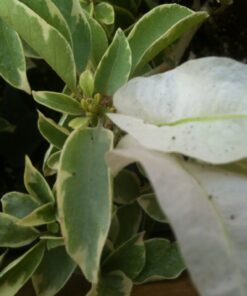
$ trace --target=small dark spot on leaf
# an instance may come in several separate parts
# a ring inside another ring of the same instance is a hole
[[[76,176],[76,172],[72,172],[72,175],[75,176]]]
[[[231,215],[230,218],[232,220],[234,220],[236,218],[235,215]]]
[[[212,194],[211,196],[210,194],[208,197],[209,200],[212,200],[213,198]]]
[[[176,140],[176,137],[174,136],[173,135],[172,140]]]

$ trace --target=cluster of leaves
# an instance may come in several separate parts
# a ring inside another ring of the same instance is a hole
[[[145,83],[129,91],[128,87],[117,91],[133,77],[153,73],[160,64],[168,62],[164,53],[170,47],[180,52],[184,34],[195,30],[209,15],[205,12],[195,12],[185,7],[174,4],[155,5],[155,1],[130,1],[28,0],[0,0],[0,37],[3,41],[0,50],[0,74],[11,85],[33,95],[36,102],[61,114],[60,122],[56,122],[39,112],[38,127],[40,132],[50,145],[43,161],[43,176],[53,176],[56,181],[48,183],[27,157],[25,166],[24,181],[27,193],[11,192],[3,196],[0,217],[0,246],[5,250],[1,256],[0,295],[14,295],[31,278],[37,295],[48,296],[56,294],[64,285],[78,266],[85,277],[92,285],[89,296],[130,295],[133,284],[139,284],[150,281],[176,278],[185,268],[176,242],[155,236],[153,230],[155,224],[162,227],[170,221],[177,235],[184,258],[202,295],[217,295],[207,289],[211,283],[201,279],[205,270],[210,280],[215,273],[205,264],[199,270],[200,260],[211,247],[221,252],[222,266],[217,272],[222,277],[223,268],[230,274],[229,267],[233,259],[227,252],[229,260],[223,265],[226,251],[223,245],[225,241],[218,218],[213,214],[207,199],[201,204],[201,188],[189,186],[192,181],[175,160],[152,151],[177,152],[211,162],[203,157],[199,148],[189,155],[190,147],[186,141],[186,150],[172,147],[161,148],[165,133],[172,137],[181,131],[155,131],[154,127],[132,118],[134,116],[143,119],[156,125],[166,125],[169,114],[149,114],[150,110],[167,109],[160,106],[152,106],[150,101],[156,91],[152,87],[144,88]],[[26,60],[44,59],[65,83],[64,92],[32,91],[26,75]],[[214,229],[204,249],[198,247],[202,240],[197,234],[209,226]],[[117,149],[110,153],[122,134],[112,121],[123,130],[135,137],[141,145],[126,137]],[[20,247],[23,254],[9,262],[8,252]],[[142,162],[147,175],[140,166],[119,171],[128,164],[136,161]],[[113,173],[119,173],[113,181],[105,159],[106,154]],[[142,89],[143,104],[135,100],[135,94]],[[151,10],[139,16],[140,4]],[[119,114],[105,115],[115,109],[129,116]],[[195,215],[205,217],[205,224],[199,223]],[[234,295],[242,295],[241,287],[236,287]],[[197,174],[197,167],[191,164],[191,174]],[[147,182],[147,177],[151,180],[155,193]],[[202,225],[198,229],[192,228],[193,224]],[[216,241],[223,246],[214,245],[211,241]],[[168,93],[172,98],[173,91],[169,89]],[[112,106],[112,96],[117,92]],[[149,128],[157,138],[152,138]],[[211,154],[217,160],[220,155]],[[13,128],[4,123],[9,131]],[[212,174],[209,167],[205,172]],[[215,275],[215,281],[221,279]],[[190,115],[198,117],[202,114]],[[217,290],[214,284],[211,288]]]

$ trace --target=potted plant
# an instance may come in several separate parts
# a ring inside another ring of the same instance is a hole
[[[200,296],[245,296],[245,240],[246,141],[244,135],[246,127],[246,66],[228,58],[205,58],[189,61],[177,67],[187,47],[199,26],[208,18],[207,5],[196,0],[192,9],[176,4],[159,4],[153,1],[0,0],[0,24],[1,54],[0,75],[11,85],[29,94],[46,113],[56,111],[56,116],[51,118],[38,111],[38,129],[49,145],[42,164],[42,172],[34,166],[30,158],[26,155],[24,175],[25,192],[10,191],[2,197],[2,211],[0,215],[0,240],[1,254],[0,293],[4,296],[16,295],[31,280],[36,295],[49,296],[59,293],[70,278],[89,283],[86,296],[114,296],[147,293],[135,287],[146,283],[176,279],[187,267]],[[40,59],[44,60],[65,83],[62,91],[33,90],[26,75],[27,66],[39,65]],[[1,125],[10,131],[14,129],[1,119]],[[170,292],[165,283],[160,293]],[[196,294],[191,287],[191,296]]]

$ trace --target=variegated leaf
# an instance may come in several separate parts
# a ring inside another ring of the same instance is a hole
[[[102,264],[102,269],[104,273],[107,273],[116,270],[120,270],[124,272],[131,280],[137,277],[143,268],[145,264],[145,248],[143,238],[143,233],[140,234],[137,234],[114,250],[106,259]]]
[[[64,247],[58,247],[53,249],[45,251],[44,256],[40,264],[35,272],[32,277],[32,280],[36,294],[36,295],[41,296],[49,296],[54,295],[60,291],[66,283],[74,271],[76,267],[76,265],[68,255]]]
[[[116,214],[119,222],[119,227],[118,234],[115,241],[115,245],[118,246],[122,244],[126,241],[130,239],[132,237],[138,232],[142,218],[142,213],[141,209],[138,204],[135,201],[134,203],[121,207],[118,209]]]
[[[131,68],[131,52],[128,41],[121,29],[118,29],[113,40],[111,44],[108,48],[101,60],[96,70],[95,77],[95,91],[105,95],[114,95],[115,91],[128,81],[129,76]]]
[[[33,228],[24,226],[18,225],[18,219],[14,217],[4,213],[0,213],[0,247],[18,248],[29,244],[35,240],[39,235],[39,232]]]
[[[81,115],[85,114],[80,104],[77,100],[70,96],[61,93],[51,92],[37,91],[39,92],[34,92],[32,93],[34,98],[38,103],[56,111],[61,112],[65,114],[76,115]]]
[[[84,71],[87,65],[90,54],[91,46],[91,35],[90,28],[82,8],[81,8],[79,0],[52,0],[57,6],[60,10],[67,22],[69,26],[71,32],[73,43],[73,49],[77,71],[79,74]]]
[[[2,208],[3,212],[10,215],[20,219],[26,216],[32,212],[34,210],[40,206],[40,203],[34,198],[30,195],[18,192],[10,192],[6,194],[1,198]]]
[[[155,195],[155,194],[150,193],[152,194],[145,194],[140,196],[137,200],[139,204],[147,215],[151,217],[153,219],[161,223],[167,223],[167,220],[162,210],[159,205]]]
[[[21,41],[17,33],[6,23],[0,19],[0,38],[1,42],[0,53],[0,75],[9,83],[13,86],[20,89],[30,93],[31,91],[27,78],[26,73],[26,64],[25,59],[24,52]]]
[[[145,265],[143,269],[136,279],[135,277],[134,282],[139,284],[148,282],[165,280],[170,279],[174,279],[178,277],[185,269],[185,267],[176,243],[172,243],[165,239],[158,238],[156,239],[151,239],[145,242],[146,258]]]
[[[75,65],[72,49],[66,40],[58,31],[32,10],[29,7],[17,0],[0,0],[0,17],[9,25],[14,28],[21,37],[52,67],[71,89],[75,89],[76,84]]]
[[[28,215],[22,218],[18,223],[18,225],[27,226],[32,226],[30,227],[38,226],[51,223],[56,221],[56,215],[54,202],[50,202],[50,203],[45,204],[37,208]]]
[[[37,202],[45,204],[45,203],[52,202],[54,201],[54,197],[52,192],[48,184],[45,179],[37,169],[32,165],[31,161],[27,156],[26,158],[24,176],[24,182],[26,189],[30,195],[34,197],[37,201]]]
[[[40,263],[42,259],[44,252],[44,243],[41,242],[29,250],[20,257],[15,260],[5,267],[0,273],[0,294],[4,296],[14,296],[21,288],[30,278]]]
[[[70,44],[72,45],[72,38],[68,25],[60,11],[57,7],[52,1],[52,0],[19,0],[23,3],[29,7],[49,24],[53,27],[57,29],[66,39],[69,43]]]
[[[112,145],[112,133],[108,130],[99,127],[90,129],[79,129],[74,131],[69,137],[64,146],[62,151],[58,173],[57,184],[57,196],[59,217],[67,251],[80,267],[88,280],[92,282],[97,282],[101,256],[106,239],[110,226],[111,217],[112,197],[111,181],[108,169],[104,159],[105,153],[111,149]]]
[[[89,16],[90,15],[86,15],[91,31],[92,43],[90,62],[92,63],[92,68],[96,69],[103,55],[107,49],[108,47],[108,41],[107,36],[105,31],[102,27],[94,18]]]
[[[68,138],[69,132],[67,129],[59,125],[53,120],[44,116],[43,114],[39,112],[38,126],[39,130],[42,135],[50,144],[54,145],[57,149],[62,149],[63,146],[67,138]]]
[[[129,296],[131,292],[132,288],[132,282],[123,272],[119,271],[115,271],[108,274],[104,275],[101,276],[98,284],[97,285],[93,285],[91,290],[90,291],[86,296]]]
[[[156,7],[147,13],[136,22],[128,37],[132,53],[132,74],[141,68],[154,58],[159,53],[170,45],[190,29],[202,23],[209,15],[205,12],[195,12],[183,6],[175,4],[165,4]]]

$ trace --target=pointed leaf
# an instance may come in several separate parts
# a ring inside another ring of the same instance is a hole
[[[18,225],[29,226],[33,227],[34,226],[38,226],[51,223],[56,221],[55,208],[54,203],[52,202],[43,205],[36,209],[28,215],[26,216],[18,222]]]
[[[15,128],[15,127],[8,122],[8,121],[1,117],[0,118],[0,132],[14,132]]]
[[[49,296],[54,295],[60,291],[66,283],[74,271],[76,267],[76,265],[68,255],[63,247],[58,247],[48,251],[46,251],[40,265],[32,276],[32,280],[36,294],[40,296]]]
[[[205,12],[194,12],[186,7],[175,4],[165,4],[156,7],[147,13],[135,24],[128,37],[133,59],[132,64],[132,74],[150,61],[164,49],[170,45],[185,33],[195,26],[201,24],[209,15]]]
[[[105,275],[101,276],[101,277],[98,284],[93,286],[89,293],[85,296],[128,296],[131,294],[132,286],[132,282],[123,272],[119,271],[115,271]]]
[[[47,165],[52,169],[54,170],[58,170],[59,162],[61,154],[61,151],[57,151],[59,152],[56,152],[50,155],[50,156],[47,161]]]
[[[19,220],[14,217],[4,213],[0,213],[0,247],[5,247],[16,248],[24,246],[31,243],[33,241],[39,236],[39,232],[34,229],[34,228],[22,226],[17,224]]]
[[[51,250],[58,247],[64,246],[64,239],[61,237],[42,237],[42,239],[46,239],[47,241],[47,250]]]
[[[39,207],[40,203],[34,198],[30,195],[18,192],[10,192],[6,194],[1,198],[2,205],[2,209],[4,213],[8,214],[17,218],[22,218],[26,216],[32,212],[34,210]]]
[[[108,258],[103,262],[102,270],[105,273],[116,270],[120,270],[124,272],[129,278],[133,279],[138,276],[145,264],[145,250],[143,238],[143,232],[142,234],[138,234],[133,237],[129,240],[124,243],[112,252]]]
[[[51,92],[47,92],[39,91],[37,92],[33,92],[33,96],[36,102],[56,111],[61,112],[66,114],[77,115],[82,115],[85,113],[84,112],[79,102],[75,99],[67,95],[61,93]]]
[[[53,27],[27,6],[17,0],[0,0],[0,17],[9,25],[14,28],[21,37],[49,64],[66,83],[71,89],[74,89],[76,84],[75,69],[74,60],[72,50],[69,44],[63,36]]]
[[[119,230],[118,235],[116,239],[115,245],[118,246],[122,244],[129,239],[138,232],[142,218],[142,212],[138,204],[136,203],[132,203],[132,204],[124,206],[118,209],[117,213],[117,217],[119,222]]]
[[[57,194],[59,217],[67,251],[80,267],[88,281],[97,282],[101,254],[103,249],[110,226],[111,216],[111,205],[112,201],[111,182],[109,172],[104,159],[105,153],[111,149],[112,145],[112,133],[108,130],[101,128],[79,130],[81,129],[76,130],[71,134],[66,142],[62,152],[58,174],[57,185]]]
[[[38,126],[39,130],[42,135],[50,144],[54,145],[54,146],[59,149],[63,149],[62,148],[69,134],[68,130],[57,124],[51,119],[47,118],[43,114],[39,112]]]
[[[0,53],[0,75],[9,83],[13,86],[29,93],[31,92],[29,84],[27,79],[26,72],[26,65],[24,53],[21,41],[17,33],[6,23],[0,19],[0,38],[1,42]]]
[[[108,160],[115,174],[123,167],[134,161],[138,161],[142,163],[155,191],[161,207],[165,212],[176,235],[184,260],[201,295],[206,296],[244,296],[247,290],[246,281],[246,261],[247,255],[245,246],[247,239],[245,233],[246,210],[247,206],[246,193],[247,187],[246,176],[219,168],[196,164],[190,165],[166,154],[147,150],[134,141],[130,137],[126,137],[119,149],[112,152]]]
[[[144,283],[154,281],[158,281],[166,279],[172,279],[176,278],[184,271],[185,267],[177,246],[176,243],[172,243],[165,239],[152,239],[145,242],[146,256],[146,260],[145,265],[143,269],[137,278],[135,278],[135,283]]]
[[[39,203],[43,203],[52,202],[54,201],[54,197],[52,192],[48,184],[45,179],[41,174],[32,164],[30,159],[26,156],[25,162],[24,181],[25,186],[28,193],[34,197]]]
[[[73,50],[78,74],[79,73],[83,72],[87,66],[88,60],[90,54],[91,46],[91,35],[90,28],[82,8],[81,8],[79,0],[52,0],[57,6],[60,10],[67,22],[71,32],[73,43]]]
[[[72,43],[72,38],[68,25],[60,11],[57,7],[52,1],[52,0],[19,0],[23,3],[29,7],[49,24],[60,32],[71,45]]]
[[[123,170],[123,171],[119,173],[117,177],[114,180],[114,199],[117,203],[122,204],[129,204],[135,201],[139,195],[140,189],[140,182],[135,174],[127,170]]]
[[[97,68],[95,76],[95,91],[105,95],[113,95],[115,91],[128,81],[129,76],[131,67],[131,53],[129,45],[126,37],[121,29],[118,29],[112,42],[102,58]]]
[[[137,199],[137,200],[139,204],[146,213],[148,215],[153,219],[161,223],[167,223],[167,220],[156,199],[156,196],[153,194],[145,194],[141,196]]]
[[[91,31],[92,43],[92,45],[90,61],[92,64],[94,69],[97,67],[103,55],[107,49],[108,47],[108,41],[106,33],[100,24],[93,18],[88,15],[86,15]]]
[[[42,259],[44,251],[44,243],[39,243],[32,248],[23,255],[12,262],[0,272],[0,294],[6,296],[14,296],[29,279],[33,273],[40,263]]]

